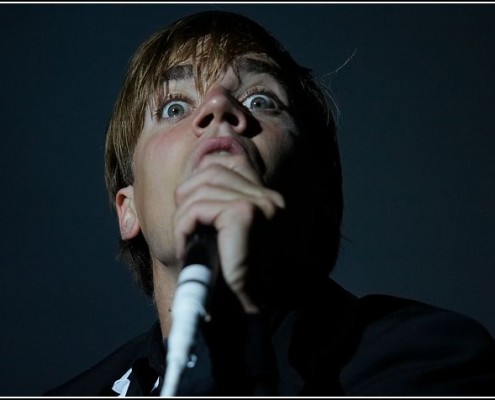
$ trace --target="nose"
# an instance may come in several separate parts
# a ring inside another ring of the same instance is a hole
[[[193,130],[197,136],[203,135],[207,130],[218,127],[225,123],[235,133],[240,135],[244,134],[247,128],[247,116],[242,106],[237,103],[236,99],[232,97],[228,90],[220,86],[212,87],[208,90],[196,116],[193,121]]]

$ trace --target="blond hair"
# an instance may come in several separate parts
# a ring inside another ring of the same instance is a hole
[[[326,131],[327,141],[332,148],[328,149],[332,159],[335,185],[332,189],[333,217],[334,223],[340,227],[342,209],[340,175],[340,163],[335,140],[335,124],[326,98],[312,77],[309,69],[299,66],[273,36],[258,24],[241,15],[220,11],[209,11],[191,15],[176,22],[155,34],[138,48],[131,61],[108,125],[105,152],[105,181],[112,205],[118,190],[133,183],[133,155],[135,147],[143,128],[145,113],[150,104],[163,95],[164,74],[167,70],[188,60],[192,60],[197,88],[201,92],[238,56],[249,53],[266,54],[279,65],[292,100],[293,113],[301,129]],[[141,235],[135,239],[121,242],[121,253],[134,270],[138,282],[145,293],[151,295],[153,291],[151,260],[145,238]]]

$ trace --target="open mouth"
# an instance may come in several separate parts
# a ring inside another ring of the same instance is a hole
[[[231,137],[225,136],[220,137],[212,137],[207,139],[201,144],[196,153],[194,161],[194,165],[195,167],[199,164],[203,157],[210,154],[224,156],[237,155],[241,155],[246,154],[245,149],[235,140]]]

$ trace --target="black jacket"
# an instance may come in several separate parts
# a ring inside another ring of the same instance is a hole
[[[488,332],[477,322],[465,316],[415,301],[384,295],[369,295],[359,299],[347,292],[330,279],[299,309],[286,314],[272,337],[273,349],[278,372],[278,385],[276,394],[283,396],[495,396],[495,342]],[[157,377],[163,375],[164,353],[159,325],[155,324],[151,330],[124,345],[93,367],[64,384],[44,394],[51,396],[95,396],[116,395],[111,385],[133,366],[128,396],[138,396],[149,393]],[[182,395],[247,395],[235,392],[236,384],[221,392],[215,392],[210,366],[199,363],[181,384]],[[198,360],[207,355],[207,347],[202,347]],[[232,365],[231,376],[236,372]]]

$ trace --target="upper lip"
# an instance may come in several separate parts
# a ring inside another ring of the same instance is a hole
[[[228,152],[232,155],[242,155],[247,153],[243,146],[237,141],[233,138],[229,136],[222,136],[218,137],[211,137],[204,140],[199,146],[196,151],[194,155],[193,162],[193,168],[196,168],[203,158],[205,156],[212,153],[220,151],[224,151]]]

